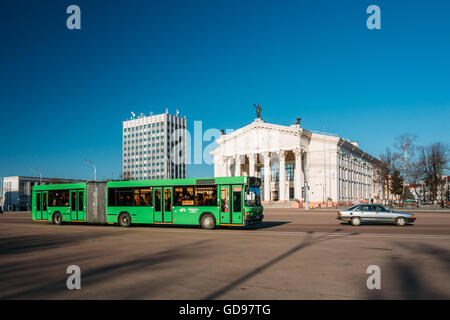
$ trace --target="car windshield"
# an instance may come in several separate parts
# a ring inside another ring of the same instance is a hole
[[[247,186],[245,196],[245,205],[250,207],[259,206],[261,205],[260,188],[261,187],[255,186]]]

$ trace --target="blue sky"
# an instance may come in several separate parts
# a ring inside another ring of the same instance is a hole
[[[188,118],[188,129],[193,129],[193,121],[203,121],[203,128],[240,128],[255,118],[253,103],[262,104],[264,121],[289,125],[300,115],[306,129],[332,132],[360,143],[360,147],[375,156],[393,144],[395,137],[405,132],[417,135],[418,145],[439,141],[449,144],[450,95],[450,24],[448,20],[449,1],[263,1],[232,0],[184,1],[106,1],[94,0],[48,1],[0,0],[0,101],[1,137],[0,176],[19,175],[36,175],[28,168],[37,167],[47,176],[92,179],[92,169],[82,161],[86,158],[97,164],[97,178],[117,178],[121,170],[121,127],[132,111],[145,114],[179,110]],[[367,30],[365,9],[373,3],[381,7],[381,30]],[[68,30],[66,8],[73,3],[81,7],[81,30]],[[208,165],[189,165],[188,177],[211,176],[214,168]]]

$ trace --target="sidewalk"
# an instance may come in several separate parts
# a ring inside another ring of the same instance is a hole
[[[450,208],[443,208],[435,206],[425,206],[417,207],[413,206],[395,207],[391,207],[385,206],[385,207],[395,211],[425,211],[446,212],[450,212]],[[295,211],[308,211],[304,208],[292,208],[292,201],[288,201],[284,203],[275,203],[277,202],[271,203],[263,204],[264,209],[291,209]],[[352,206],[335,206],[333,207],[311,208],[310,207],[309,211],[331,211],[343,210],[348,208]]]

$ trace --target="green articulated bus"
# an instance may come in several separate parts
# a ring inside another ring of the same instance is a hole
[[[58,225],[71,222],[94,224],[117,224],[126,228],[132,224],[152,224],[199,225],[205,229],[213,229],[217,226],[245,226],[261,223],[263,218],[263,208],[261,204],[260,190],[261,180],[255,177],[218,177],[214,178],[193,179],[195,178],[181,179],[124,181],[93,182],[66,184],[40,185],[33,187],[32,198],[32,218],[36,221],[50,221]]]

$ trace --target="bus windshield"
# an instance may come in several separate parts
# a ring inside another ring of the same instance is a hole
[[[245,196],[245,206],[253,207],[255,206],[259,206],[261,205],[260,188],[259,186],[247,186]]]

